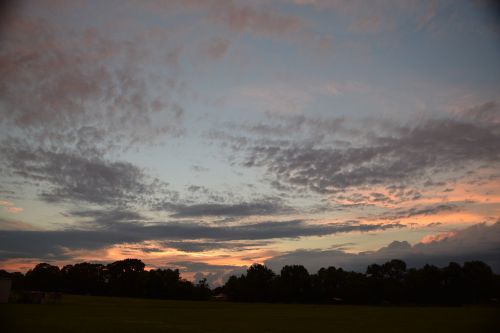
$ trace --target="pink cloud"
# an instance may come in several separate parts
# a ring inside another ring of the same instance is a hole
[[[243,2],[244,5],[231,0],[189,0],[187,1],[150,1],[146,2],[138,1],[132,1],[133,5],[156,14],[174,10],[195,11],[202,10],[209,13],[209,17],[216,23],[226,26],[233,32],[248,32],[260,35],[283,35],[297,30],[304,27],[304,22],[296,16],[280,13],[269,6],[265,5],[261,2]]]
[[[1,218],[0,216],[0,230],[40,230],[40,229],[30,224],[23,221]]]
[[[298,29],[302,25],[301,21],[297,17],[280,14],[271,10],[262,10],[252,7],[237,6],[232,2],[228,2],[227,4],[217,9],[216,16],[221,22],[227,24],[233,31],[248,31],[259,34],[284,34]]]
[[[210,58],[217,59],[222,58],[227,52],[229,48],[229,41],[223,39],[217,38],[213,38],[215,39],[210,40],[203,50]]]
[[[23,211],[23,208],[17,207],[11,202],[7,201],[0,201],[0,206],[2,206],[9,212],[15,214],[19,213]]]
[[[443,241],[449,238],[454,237],[458,234],[457,233],[456,231],[449,231],[451,232],[446,232],[433,235],[427,235],[422,238],[420,242],[420,243],[424,244],[428,244],[430,243]]]
[[[16,214],[22,212],[24,209],[20,207],[7,207],[7,211],[11,213]]]
[[[0,59],[0,75],[3,79],[0,83],[0,97],[10,111],[3,121],[38,136],[38,139],[62,141],[72,143],[80,138],[75,131],[92,125],[99,132],[107,134],[109,143],[116,142],[117,136],[123,139],[123,132],[134,133],[129,142],[150,141],[163,133],[179,133],[178,107],[173,107],[172,88],[168,93],[151,89],[151,85],[160,86],[177,79],[175,73],[166,77],[149,78],[144,66],[147,61],[164,63],[164,59],[156,59],[148,46],[149,40],[135,40],[135,34],[127,40],[118,40],[109,34],[94,28],[76,29],[67,31],[48,19],[36,18],[20,13],[9,18],[2,32],[1,41],[4,46]],[[158,111],[159,103],[165,106],[160,110],[165,116],[165,122],[152,121]],[[76,129],[72,133],[69,129]]]

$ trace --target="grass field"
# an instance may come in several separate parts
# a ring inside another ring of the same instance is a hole
[[[17,332],[84,332],[88,333],[159,332],[339,332],[500,332],[500,308],[472,307],[441,308],[423,307],[382,307],[284,304],[261,304],[218,302],[172,301],[64,295],[62,303],[37,305],[29,304],[0,304],[0,332],[6,333]]]

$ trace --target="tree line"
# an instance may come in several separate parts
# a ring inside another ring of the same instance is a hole
[[[24,275],[20,272],[10,273],[0,270],[0,276],[10,277],[12,281],[12,289],[18,291],[28,290],[48,292],[60,292],[74,294],[108,296],[138,297],[168,299],[208,299],[213,294],[204,278],[195,284],[182,278],[178,269],[153,269],[146,272],[144,263],[137,259],[125,259],[105,265],[85,262],[72,265],[67,265],[61,268],[47,263],[39,263],[34,268],[27,271]]]
[[[365,273],[353,272],[334,267],[323,268],[311,275],[303,265],[285,265],[278,274],[262,264],[254,264],[247,269],[246,273],[239,276],[231,276],[223,286],[212,289],[208,286],[206,278],[194,283],[181,278],[179,269],[153,269],[146,272],[144,263],[137,259],[124,259],[107,265],[86,263],[65,266],[61,268],[45,263],[40,263],[26,273],[10,273],[0,270],[0,275],[12,278],[14,290],[56,291],[77,294],[137,297],[168,299],[189,299],[206,300],[217,294],[231,301],[254,302],[340,303],[353,304],[418,304],[449,305],[497,303],[500,296],[500,276],[493,273],[490,267],[481,261],[466,262],[462,265],[452,262],[448,266],[440,268],[432,265],[408,269],[404,261],[394,259],[381,265],[373,264],[368,266]]]

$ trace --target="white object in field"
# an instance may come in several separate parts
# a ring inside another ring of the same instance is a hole
[[[0,303],[7,303],[9,298],[9,294],[11,289],[11,279],[7,278],[1,278],[0,276]]]

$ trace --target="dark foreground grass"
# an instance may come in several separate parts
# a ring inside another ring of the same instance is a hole
[[[64,295],[62,303],[37,305],[27,304],[0,304],[0,333],[21,332],[83,332],[87,333],[112,332],[222,332],[366,332],[499,332],[500,308],[476,307],[435,308],[431,307],[384,307],[282,304],[263,304],[220,302],[172,301]]]

